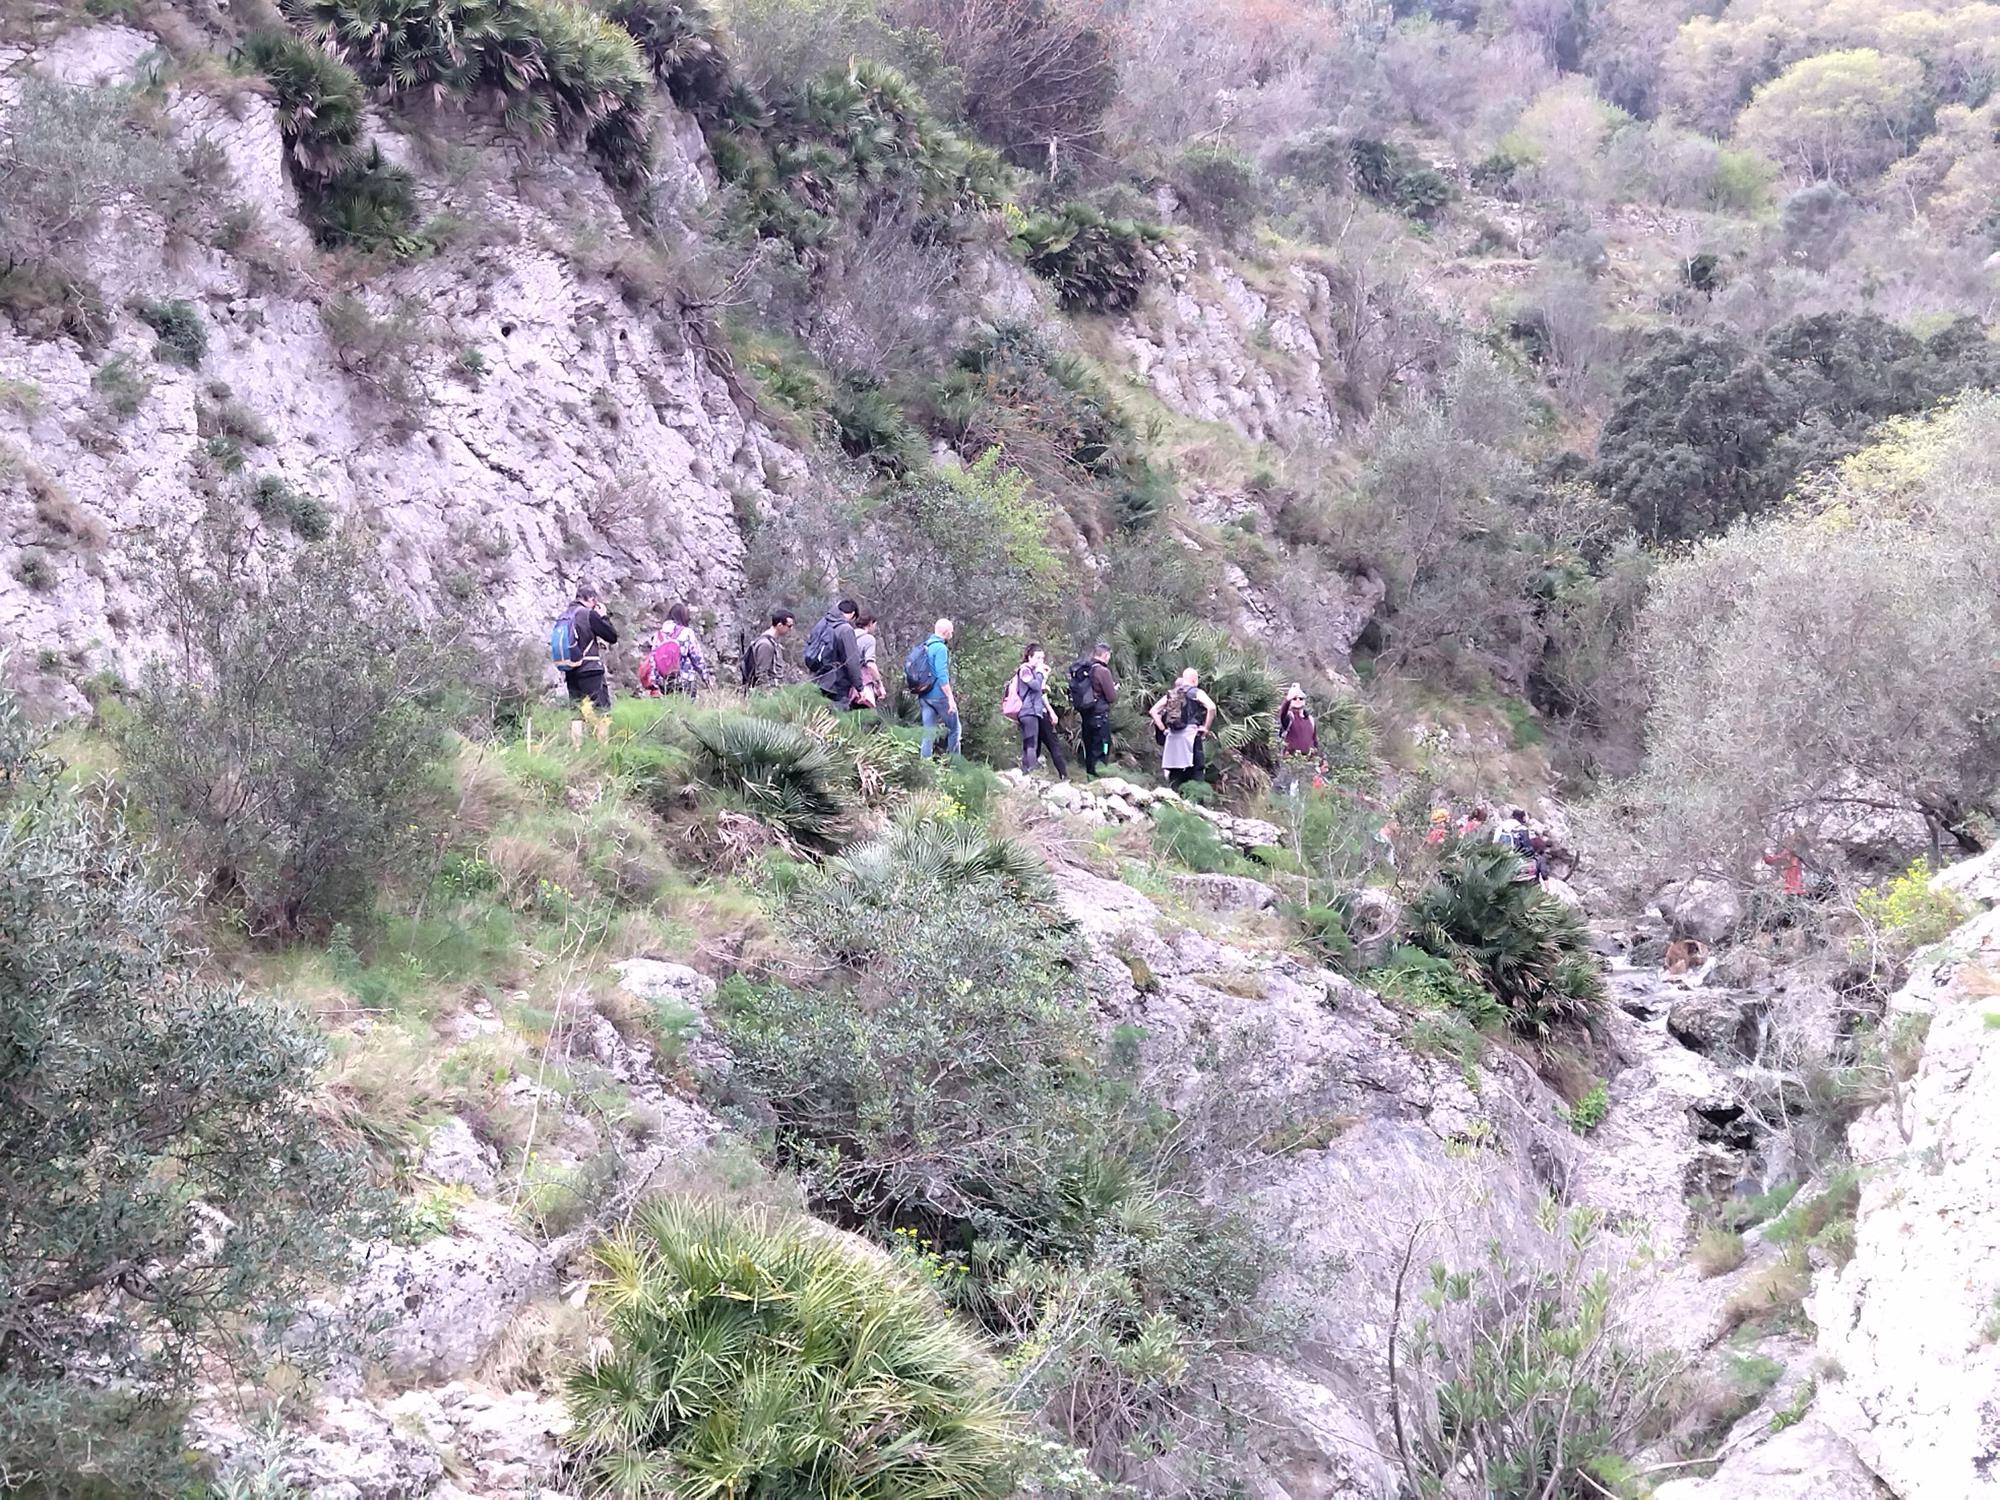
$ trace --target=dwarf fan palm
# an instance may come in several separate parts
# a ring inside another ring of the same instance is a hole
[[[1602,979],[1588,953],[1586,930],[1576,913],[1532,882],[1517,879],[1522,860],[1510,846],[1478,845],[1462,851],[1443,871],[1439,882],[1411,903],[1407,913],[1412,943],[1423,950],[1456,963],[1501,1000],[1513,1030],[1531,1038],[1545,1037],[1559,1023],[1588,1021],[1602,997]]]
[[[602,1495],[637,1497],[840,1496],[847,1500],[976,1500],[1012,1492],[1017,1420],[1001,1397],[998,1371],[972,1338],[953,1324],[934,1292],[889,1260],[815,1225],[676,1201],[658,1201],[641,1210],[632,1227],[600,1249],[594,1293],[608,1320],[611,1347],[570,1378],[571,1441],[593,1490]]]

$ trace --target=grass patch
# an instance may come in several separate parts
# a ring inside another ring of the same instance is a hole
[[[1745,1246],[1741,1232],[1711,1224],[1700,1231],[1690,1254],[1691,1261],[1703,1277],[1710,1278],[1725,1274],[1738,1268],[1745,1259]]]

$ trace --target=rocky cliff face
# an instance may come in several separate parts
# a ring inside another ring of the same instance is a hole
[[[1885,1032],[1923,1040],[1915,1070],[1850,1127],[1847,1141],[1859,1184],[1850,1257],[1814,1250],[1816,1271],[1805,1307],[1812,1328],[1810,1404],[1787,1427],[1748,1417],[1725,1445],[1726,1461],[1713,1477],[1662,1486],[1661,1500],[1940,1500],[2000,1494],[2000,1271],[2000,1195],[1993,1149],[2000,1071],[1992,1013],[1993,965],[2000,960],[2000,910],[1987,910],[1917,958],[1909,981],[1890,998]],[[1989,854],[1947,871],[1938,882],[1985,906],[2000,898],[1999,860]]]
[[[780,504],[806,465],[751,414],[673,309],[601,271],[631,238],[618,211],[580,158],[521,155],[493,129],[455,120],[449,149],[374,124],[376,142],[420,170],[433,213],[452,215],[461,237],[436,256],[347,282],[343,264],[310,251],[270,103],[247,90],[223,98],[175,84],[164,96],[176,146],[213,152],[215,182],[198,224],[167,223],[143,209],[110,215],[86,259],[112,317],[101,349],[0,324],[0,375],[35,394],[0,410],[0,447],[18,455],[5,513],[0,635],[22,648],[16,670],[41,662],[71,679],[119,660],[154,637],[145,572],[164,542],[187,535],[211,508],[282,534],[285,518],[258,498],[277,482],[366,530],[390,574],[425,608],[447,601],[522,639],[535,635],[574,579],[594,577],[636,613],[682,597],[731,620],[741,587],[742,517]],[[0,98],[35,70],[71,82],[130,82],[158,45],[140,32],[104,27],[71,35],[33,57],[0,55]],[[157,360],[141,303],[185,299],[207,332],[198,367]],[[699,132],[667,131],[668,182],[700,192]],[[113,360],[147,387],[128,416],[115,410],[103,372]]]

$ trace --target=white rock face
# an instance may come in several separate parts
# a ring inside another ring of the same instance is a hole
[[[433,1132],[421,1161],[423,1171],[441,1183],[467,1187],[480,1194],[490,1194],[494,1189],[498,1164],[497,1156],[491,1147],[480,1141],[464,1119],[452,1115]]]
[[[1663,890],[1656,900],[1656,908],[1677,935],[1690,936],[1709,946],[1722,941],[1733,933],[1742,920],[1742,898],[1734,888],[1720,881],[1697,878],[1675,883]]]
[[[1853,1158],[1864,1168],[1853,1261],[1818,1278],[1807,1309],[1819,1331],[1819,1353],[1840,1373],[1820,1385],[1817,1410],[1901,1500],[2000,1496],[2000,1346],[1986,1333],[2000,1300],[2000,1034],[1986,1020],[1994,1003],[1966,981],[2000,963],[2000,910],[1981,915],[1949,939],[1891,1002],[1892,1014],[1930,1015],[1921,1063],[1902,1098],[1869,1111],[1849,1132]]]
[[[1159,253],[1159,267],[1135,311],[1120,321],[1116,336],[1119,353],[1165,404],[1187,417],[1224,423],[1252,441],[1271,440],[1288,446],[1305,437],[1333,438],[1341,425],[1327,376],[1341,361],[1331,317],[1333,292],[1322,270],[1285,267],[1270,290],[1252,287],[1236,269],[1197,251],[1170,250]]]
[[[391,1376],[400,1380],[447,1379],[473,1368],[528,1299],[552,1284],[552,1267],[544,1251],[523,1234],[503,1207],[476,1199],[462,1207],[452,1232],[413,1246],[380,1243],[370,1247],[364,1269],[345,1300],[348,1320],[358,1329],[380,1328],[381,1362]]]
[[[168,102],[179,145],[213,141],[234,180],[217,194],[216,215],[232,204],[256,216],[254,243],[226,251],[195,226],[168,226],[141,212],[111,215],[86,262],[114,316],[109,349],[88,352],[69,339],[31,340],[0,319],[0,375],[35,389],[30,411],[0,405],[0,442],[52,479],[86,536],[23,504],[0,510],[0,636],[20,647],[16,667],[51,652],[68,678],[128,665],[161,640],[145,570],[162,537],[187,535],[213,489],[220,507],[284,537],[282,523],[257,519],[247,500],[251,480],[274,475],[366,530],[387,574],[424,609],[477,600],[481,625],[523,642],[541,639],[566,589],[580,576],[599,580],[629,623],[646,623],[676,597],[717,615],[727,642],[742,588],[740,512],[778,504],[806,466],[740,409],[733,390],[670,310],[630,302],[584,247],[629,239],[619,212],[580,156],[521,158],[510,145],[482,143],[477,121],[457,120],[453,133],[471,138],[445,205],[476,227],[465,246],[426,261],[375,269],[355,290],[376,318],[406,317],[411,333],[406,373],[364,369],[331,338],[322,317],[341,288],[318,281],[270,106],[254,97],[230,103],[175,89]],[[156,41],[114,26],[67,34],[33,61],[61,77],[121,78]],[[196,371],[154,361],[154,334],[127,306],[139,298],[186,298],[206,324],[209,350]],[[218,476],[204,461],[200,414],[229,400],[254,417],[270,441],[244,440],[242,471]],[[119,420],[92,389],[92,378],[111,355],[123,354],[151,386],[135,414]],[[32,590],[15,575],[22,548],[45,553],[53,584]],[[664,140],[697,149],[700,134],[668,129]],[[678,163],[699,182],[701,160]]]
[[[1886,1492],[1843,1438],[1816,1417],[1810,1416],[1760,1446],[1730,1458],[1711,1478],[1677,1480],[1662,1485],[1654,1492],[1655,1500],[1885,1500]]]

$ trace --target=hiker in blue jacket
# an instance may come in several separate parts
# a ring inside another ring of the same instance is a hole
[[[954,687],[951,680],[949,643],[954,633],[954,623],[948,618],[940,618],[923,646],[921,663],[913,661],[906,665],[906,682],[918,689],[923,729],[920,751],[925,759],[931,758],[938,725],[943,725],[946,731],[946,753],[952,755],[960,754],[960,720]]]

